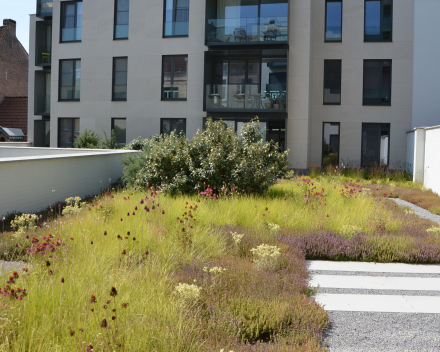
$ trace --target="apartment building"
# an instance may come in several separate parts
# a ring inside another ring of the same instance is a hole
[[[435,31],[423,29],[436,28],[440,7],[435,0],[85,0],[37,0],[37,14],[31,16],[29,80],[29,138],[36,146],[71,147],[76,136],[87,128],[106,135],[114,128],[119,143],[123,144],[139,136],[146,137],[175,130],[184,131],[189,138],[202,128],[206,118],[221,119],[237,131],[257,115],[261,122],[265,139],[279,142],[281,150],[290,149],[290,161],[293,168],[304,168],[309,164],[340,165],[349,163],[365,166],[384,164],[396,167],[406,162],[406,132],[429,116],[429,120],[437,120],[438,100],[434,99],[426,105],[426,93],[432,98],[433,92],[419,92],[437,87],[438,69],[422,76],[414,85],[414,72],[427,69],[426,64],[435,63],[438,53]],[[413,111],[415,106],[423,106],[422,110]]]

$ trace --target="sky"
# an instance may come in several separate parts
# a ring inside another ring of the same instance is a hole
[[[26,50],[29,52],[29,14],[36,14],[36,6],[37,0],[0,0],[0,26],[3,25],[3,19],[14,19],[17,23],[17,37]]]

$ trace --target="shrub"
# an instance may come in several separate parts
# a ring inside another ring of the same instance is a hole
[[[144,150],[144,148],[148,143],[148,139],[142,139],[140,136],[138,137],[130,142],[131,143],[126,144],[123,149],[130,150]]]
[[[100,147],[101,142],[101,138],[96,132],[87,129],[79,135],[76,139],[74,143],[74,147],[76,148],[91,149],[99,149]]]
[[[33,214],[23,214],[19,216],[17,215],[16,214],[15,219],[11,222],[11,227],[18,230],[18,234],[20,234],[24,233],[29,230],[34,230],[37,228],[36,223],[39,218],[37,215]]]
[[[221,121],[214,122],[208,118],[205,130],[197,132],[193,139],[189,140],[182,134],[172,133],[168,135],[156,136],[144,143],[144,161],[140,162],[135,159],[127,160],[125,166],[129,169],[125,172],[124,179],[128,184],[135,184],[143,188],[154,187],[161,187],[165,192],[173,194],[186,193],[192,193],[210,187],[217,194],[225,185],[229,187],[234,186],[235,191],[246,194],[257,193],[264,193],[277,182],[277,178],[283,177],[288,171],[287,151],[281,154],[278,150],[278,145],[272,142],[263,143],[259,121],[252,121],[244,126],[239,135]]]

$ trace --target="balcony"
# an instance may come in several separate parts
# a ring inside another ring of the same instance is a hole
[[[46,70],[35,71],[34,102],[34,115],[46,116],[46,117],[50,116],[50,110],[51,98],[50,94],[51,86],[51,73]]]
[[[43,21],[36,21],[35,42],[35,65],[46,68],[50,68],[51,64],[52,35],[52,21],[48,20]]]
[[[206,45],[211,46],[251,45],[260,44],[268,45],[272,44],[287,44],[288,40],[288,4],[287,0],[216,0],[207,2],[206,39]]]
[[[219,111],[224,112],[244,111],[255,112],[263,110],[274,112],[286,112],[286,85],[278,84],[267,84],[262,91],[262,85],[256,84],[231,84],[223,85],[220,84],[216,85],[206,85],[206,111],[211,112]]]
[[[52,18],[53,14],[53,0],[37,0],[37,9],[36,16],[43,19],[48,19]]]
[[[212,112],[259,112],[264,111],[282,113],[286,113],[287,81],[287,49],[253,50],[235,50],[211,51],[205,52],[205,111]]]
[[[38,46],[36,52],[35,51],[36,59],[36,66],[46,67],[50,67],[51,65],[51,45],[47,45],[43,46]]]

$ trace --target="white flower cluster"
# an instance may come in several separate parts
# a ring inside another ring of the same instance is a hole
[[[15,219],[11,222],[11,227],[15,229],[18,229],[16,234],[22,234],[26,232],[28,230],[33,230],[37,228],[36,223],[39,218],[37,215],[33,214],[23,214],[19,216],[17,215],[16,214]]]
[[[362,228],[354,225],[344,225],[339,229],[339,233],[344,237],[347,238],[351,238],[356,235],[362,232]]]
[[[183,305],[191,305],[197,302],[200,296],[201,287],[196,286],[198,285],[192,284],[191,285],[184,283],[185,284],[179,283],[179,285],[175,287],[175,292],[179,297],[180,300]]]
[[[230,233],[232,236],[236,246],[238,246],[240,243],[244,235],[245,234],[239,234],[236,232],[232,232]]]
[[[405,210],[405,214],[410,215],[416,215],[418,214],[414,211],[407,209]]]
[[[269,230],[272,235],[276,235],[280,233],[281,227],[277,224],[272,223],[268,223]]]
[[[440,235],[440,227],[433,227],[431,228],[426,230],[427,232],[432,234],[435,235]]]
[[[262,244],[257,247],[250,250],[255,257],[254,262],[258,269],[275,269],[278,261],[278,259],[281,253],[279,247],[265,244]]]
[[[220,352],[227,352],[223,349],[221,349]],[[232,350],[228,351],[231,352],[235,352]]]
[[[81,198],[79,197],[70,197],[65,200],[67,204],[67,206],[63,209],[62,214],[65,216],[73,215],[78,213],[79,212],[81,207],[81,202],[80,204]]]
[[[205,266],[203,269],[203,271],[209,273],[209,274],[218,275],[222,274],[225,270],[226,272],[226,268],[218,267],[217,266],[215,267],[209,268]]]

